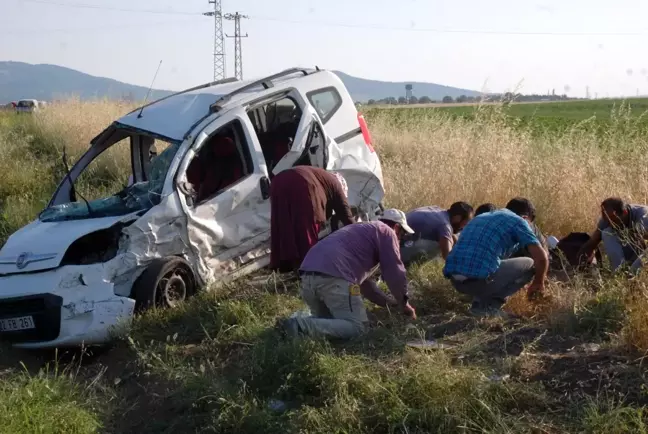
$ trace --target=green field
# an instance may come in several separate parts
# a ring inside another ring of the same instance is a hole
[[[618,128],[620,124],[644,128],[648,125],[648,118],[645,114],[648,110],[648,98],[637,98],[624,100],[618,99],[556,102],[499,104],[491,105],[454,105],[427,107],[418,106],[413,108],[405,106],[397,108],[379,108],[365,107],[368,116],[375,116],[379,112],[386,110],[394,111],[390,115],[397,119],[409,119],[413,117],[426,118],[431,111],[445,113],[469,119],[474,119],[481,114],[496,112],[506,116],[511,125],[522,128],[529,128],[536,134],[548,133],[553,134],[560,134],[572,129],[577,129],[585,131],[593,131],[603,134],[610,128]]]

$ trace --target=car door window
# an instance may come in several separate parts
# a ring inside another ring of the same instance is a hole
[[[254,170],[248,144],[239,121],[234,121],[219,129],[204,142],[197,154],[189,164],[186,174],[187,180],[194,203],[198,205],[215,197],[221,192],[245,178]]]
[[[320,89],[307,93],[307,96],[310,103],[315,109],[324,124],[329,120],[342,105],[342,100],[340,95],[334,87]]]
[[[263,152],[267,167],[270,173],[276,165],[290,150],[294,142],[298,127],[303,115],[302,111],[297,103],[291,97],[284,97],[257,108],[247,114],[253,125]]]

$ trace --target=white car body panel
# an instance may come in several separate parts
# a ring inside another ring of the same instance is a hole
[[[136,216],[129,215],[123,216],[101,218],[75,221],[72,226],[67,222],[46,222],[34,221],[12,234],[3,247],[0,258],[0,275],[10,274],[18,272],[32,272],[50,269],[58,267],[67,249],[71,244],[82,236],[103,229],[108,228],[119,222],[134,220]],[[16,263],[20,255],[27,253],[24,268],[19,268]]]
[[[248,113],[251,107],[287,94],[301,107],[301,118],[291,147],[274,168],[275,174],[292,167],[300,157],[307,155],[313,165],[320,165],[328,155],[326,169],[339,172],[346,180],[350,205],[358,208],[362,219],[373,219],[384,195],[382,172],[379,159],[360,131],[355,105],[339,78],[330,72],[297,70],[273,79],[270,86],[253,81],[235,82],[199,88],[154,102],[119,119],[93,140],[90,150],[74,165],[53,196],[49,206],[65,207],[69,200],[72,184],[94,158],[116,142],[130,135],[134,184],[152,188],[153,183],[146,184],[145,166],[152,163],[140,161],[147,143],[158,137],[172,144],[177,151],[168,161],[165,177],[157,179],[159,202],[148,209],[117,216],[48,222],[36,220],[13,234],[0,251],[0,320],[7,317],[3,310],[3,300],[43,294],[61,297],[60,333],[57,338],[46,341],[19,342],[15,345],[31,348],[104,343],[119,324],[129,325],[135,306],[132,289],[136,280],[151,262],[158,258],[181,257],[188,261],[199,283],[203,285],[226,282],[269,264],[270,218],[270,201],[260,186],[269,179],[268,169],[261,144]],[[191,161],[216,131],[236,121],[242,126],[244,143],[251,154],[251,166],[245,176],[204,202],[196,205],[182,188],[187,182],[186,172]],[[61,262],[75,242],[98,231],[119,229],[119,242],[116,255],[107,261],[82,265],[66,265]],[[332,88],[339,93],[340,104],[323,122],[319,112],[309,102],[309,92]],[[315,146],[309,137],[312,127],[321,129],[324,146]],[[83,204],[71,203],[76,212],[85,213]],[[224,95],[228,95],[214,111],[209,108]]]

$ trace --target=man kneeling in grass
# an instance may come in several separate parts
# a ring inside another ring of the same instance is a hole
[[[406,216],[408,224],[415,232],[413,240],[407,240],[401,248],[401,258],[406,267],[412,263],[424,259],[432,260],[440,256],[445,260],[450,252],[456,240],[455,235],[459,233],[473,217],[474,212],[472,206],[464,202],[456,202],[451,205],[449,209],[445,210],[437,206],[431,206],[421,207],[408,212]]]
[[[283,319],[278,325],[288,335],[295,336],[299,334],[312,335],[321,335],[332,338],[346,339],[356,337],[363,333],[367,319],[366,311],[361,295],[382,306],[397,306],[406,315],[416,319],[415,309],[408,302],[408,285],[405,268],[400,258],[399,241],[404,232],[413,233],[407,223],[405,214],[401,210],[387,209],[377,222],[358,223],[344,227],[318,242],[307,254],[300,268],[302,297],[311,310],[312,316]],[[394,298],[390,300],[376,285],[370,276],[379,265],[382,276]]]
[[[502,209],[482,214],[466,225],[457,243],[448,256],[443,271],[445,277],[449,279],[457,291],[472,296],[473,300],[470,312],[476,316],[508,316],[500,309],[508,297],[521,289],[533,280],[528,289],[529,295],[543,292],[548,269],[548,256],[528,224],[535,217],[535,208],[528,199],[518,198],[514,209]],[[502,259],[522,247],[527,247],[531,257]]]
[[[596,248],[602,241],[604,246],[605,252],[609,259],[612,270],[617,271],[624,265],[630,266],[631,273],[637,274],[642,268],[647,245],[646,241],[648,237],[648,206],[632,204],[627,204],[620,198],[612,197],[604,200],[601,204],[601,217],[598,222],[596,230],[592,233],[589,241],[584,244],[579,252],[578,257],[591,258]]]

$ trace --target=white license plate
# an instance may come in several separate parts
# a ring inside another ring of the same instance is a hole
[[[21,330],[34,329],[35,325],[32,316],[23,316],[25,317],[10,318],[4,319],[0,319],[0,331],[14,331]]]

